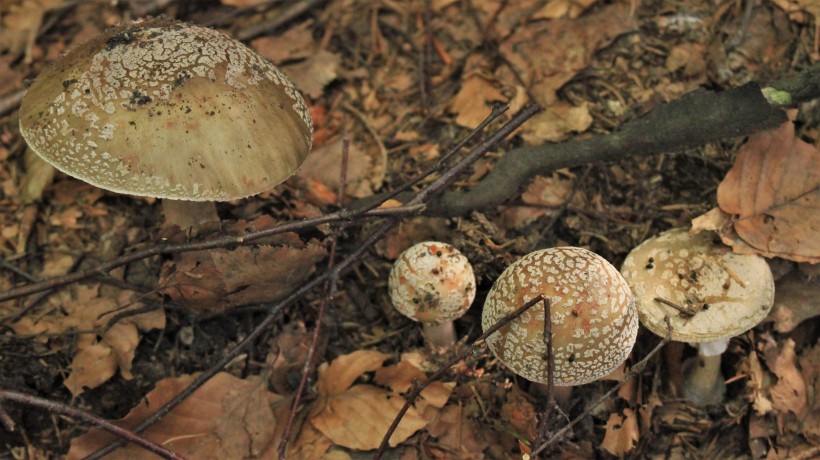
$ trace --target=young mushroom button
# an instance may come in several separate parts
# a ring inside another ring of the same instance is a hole
[[[637,335],[638,320],[632,293],[618,271],[603,258],[586,249],[571,247],[560,247],[533,252],[516,261],[503,272],[489,292],[482,315],[482,326],[485,331],[506,316],[540,294],[550,302],[554,363],[554,384],[560,386],[582,385],[608,375],[624,361],[631,351]],[[489,337],[487,343],[494,354],[515,373],[533,382],[544,383],[548,382],[547,350],[544,340],[544,305],[539,303]]]
[[[67,174],[109,191],[188,202],[165,203],[166,218],[185,227],[190,222],[216,216],[213,201],[226,201],[261,193],[291,176],[307,155],[311,147],[312,125],[307,106],[291,82],[273,65],[239,42],[215,30],[163,18],[153,18],[109,30],[73,50],[42,72],[27,91],[20,109],[20,130],[31,148],[45,160]]]
[[[388,285],[390,298],[395,308],[401,313],[411,319],[422,323],[425,337],[434,346],[447,346],[455,342],[454,320],[462,316],[470,307],[475,297],[476,283],[472,267],[466,257],[449,244],[437,242],[423,242],[410,247],[399,256],[390,273]]]
[[[691,343],[699,348],[698,358],[684,363],[684,383],[683,394],[691,401],[703,405],[721,403],[726,388],[720,370],[721,355],[726,348],[731,337],[744,333],[765,319],[773,304],[774,296],[774,282],[770,268],[763,258],[755,255],[739,255],[720,244],[715,244],[708,231],[691,237],[685,229],[672,229],[637,246],[626,258],[621,271],[635,294],[641,323],[655,334],[666,336],[667,330],[664,318],[669,317],[672,327],[671,340]]]

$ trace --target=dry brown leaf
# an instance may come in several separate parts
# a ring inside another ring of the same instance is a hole
[[[250,42],[252,48],[260,55],[270,60],[277,65],[289,60],[309,58],[315,49],[311,28],[314,22],[310,20],[289,28],[283,34],[276,36],[267,36],[255,39]]]
[[[737,235],[732,235],[724,229],[720,234],[724,242],[732,246],[735,252],[743,254],[755,253],[770,257],[780,257],[801,262],[820,262],[820,150],[796,137],[793,122],[789,121],[776,129],[752,135],[739,152],[735,163],[718,188],[718,204],[723,211],[732,215],[732,228]]]
[[[738,368],[739,372],[745,373],[750,376],[747,382],[747,386],[751,391],[751,398],[753,406],[757,415],[762,416],[772,411],[772,402],[767,396],[768,389],[771,385],[771,379],[766,371],[762,366],[759,360],[757,352],[753,351],[742,361]]]
[[[281,70],[296,84],[302,93],[306,94],[313,99],[317,99],[323,94],[323,90],[326,85],[337,78],[338,74],[338,70],[341,59],[339,55],[326,50],[322,50],[310,54],[308,58],[302,62],[285,66],[281,66]]]
[[[436,445],[447,449],[451,454],[453,458],[465,459],[476,458],[483,458],[482,452],[488,447],[491,436],[486,433],[483,427],[474,420],[466,416],[463,409],[460,405],[452,404],[445,407],[441,412],[440,417],[429,426],[427,430],[431,436],[437,438]]]
[[[587,67],[594,53],[616,37],[634,28],[627,2],[615,2],[577,19],[559,19],[530,24],[526,27],[519,27],[501,44],[500,51],[509,62],[511,62],[535,95],[542,106],[547,107],[555,102],[557,90],[577,73]]]
[[[507,100],[507,98],[489,81],[477,74],[472,74],[463,81],[461,88],[457,94],[452,98],[448,108],[452,113],[456,114],[456,123],[463,127],[474,128],[486,119],[492,111],[492,103]]]
[[[803,416],[807,406],[807,389],[801,373],[796,366],[795,343],[791,338],[782,341],[778,352],[778,345],[773,341],[768,342],[764,351],[767,365],[778,378],[777,383],[768,390],[774,410],[783,413],[790,411],[794,413],[798,418]]]
[[[501,408],[500,415],[502,421],[509,424],[518,436],[532,440],[536,438],[537,416],[537,411],[520,389],[514,386],[511,391],[507,393],[506,400]]]
[[[775,330],[781,333],[786,333],[791,331],[804,320],[820,315],[820,278],[805,280],[799,271],[793,271],[777,281],[775,289],[776,294],[774,305],[767,319],[775,322]]]
[[[521,134],[525,142],[532,145],[563,140],[571,133],[583,132],[591,126],[593,120],[586,102],[578,106],[573,106],[565,102],[558,102],[547,107],[535,116],[526,124],[522,128]]]
[[[306,329],[303,322],[292,322],[284,326],[284,330],[271,340],[271,346],[266,361],[271,370],[269,379],[273,390],[280,394],[287,394],[296,389],[291,384],[293,373],[301,373],[302,369],[307,358],[312,336]]]
[[[240,379],[220,372],[157,423],[147,428],[143,435],[148,439],[188,458],[205,459],[227,459],[257,457],[267,450],[272,440],[276,420],[270,405],[282,398],[265,390],[263,384]],[[155,388],[117,424],[130,430],[185,388],[195,379],[194,374],[175,378],[169,378],[158,382]],[[72,440],[68,459],[79,459],[112,442],[115,436],[97,429],[93,429],[86,434]],[[129,445],[108,455],[107,459],[155,458],[139,447]]]
[[[235,249],[219,249],[181,253],[176,261],[166,263],[160,276],[161,291],[176,302],[183,303],[193,310],[216,314],[235,306],[274,301],[284,297],[300,286],[312,274],[315,264],[326,257],[326,249],[315,242],[308,242],[302,249],[286,246],[275,247],[264,245],[239,247]]]
[[[383,362],[391,357],[390,355],[372,350],[359,350],[352,353],[338,357],[328,366],[320,370],[320,374],[318,384],[318,389],[321,394],[330,394],[344,392],[351,386],[356,379],[366,372],[374,371],[382,366]]]
[[[812,395],[808,414],[803,424],[803,434],[810,440],[815,443],[820,443],[820,396],[820,360],[820,344],[817,344],[811,348],[806,350],[805,349],[799,359],[800,366],[803,371],[803,377],[808,389],[810,395]]]
[[[502,212],[505,225],[510,228],[519,229],[531,223],[542,216],[554,214],[555,210],[550,208],[557,208],[563,204],[574,188],[574,180],[567,179],[555,172],[551,177],[537,176],[526,188],[521,196],[521,200],[531,206],[509,206]]]
[[[637,418],[634,413],[630,408],[625,408],[622,414],[612,413],[609,418],[605,427],[606,433],[602,442],[601,447],[612,455],[623,456],[631,451],[636,445],[639,438],[639,432]]]
[[[87,389],[95,388],[109,379],[119,370],[124,379],[132,379],[130,371],[136,348],[140,340],[139,332],[165,327],[165,314],[160,310],[148,312],[122,318],[99,337],[98,334],[79,334],[75,343],[76,353],[70,366],[71,372],[63,383],[75,396],[80,394]],[[26,316],[12,326],[18,334],[62,333],[69,330],[87,330],[101,328],[106,325],[114,311],[123,311],[142,308],[143,304],[135,303],[133,293],[123,292],[117,299],[98,297],[98,286],[78,286],[62,296],[53,296],[52,301],[57,303],[60,308],[54,308],[51,315],[36,319]],[[128,308],[120,309],[123,305]]]
[[[322,399],[323,408],[311,418],[311,424],[338,445],[356,450],[370,450],[378,447],[385,433],[404,404],[404,399],[398,395],[371,385],[361,384],[352,387],[343,392],[329,395]],[[404,414],[388,445],[394,448],[429,423],[412,407]]]
[[[10,55],[17,56],[25,50],[26,54],[25,63],[32,63],[32,50],[44,15],[50,10],[65,2],[67,0],[25,0],[19,5],[12,5],[8,14],[3,16],[0,28],[0,51],[8,51]]]
[[[377,384],[388,387],[393,391],[397,393],[403,393],[411,389],[413,385],[421,382],[426,378],[426,374],[410,363],[405,361],[402,361],[397,364],[380,368],[375,373],[374,380]]]
[[[302,164],[296,174],[299,178],[314,180],[324,185],[335,196],[339,189],[343,150],[343,139],[328,143],[311,152]],[[348,195],[359,198],[372,195],[375,184],[379,178],[375,176],[374,159],[356,144],[351,142],[348,149],[348,161],[346,173],[346,183],[345,190]]]
[[[533,13],[532,19],[555,19],[567,17],[568,18],[576,18],[599,0],[551,0],[541,8]]]

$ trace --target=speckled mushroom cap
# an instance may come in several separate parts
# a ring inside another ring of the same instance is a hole
[[[395,308],[407,317],[423,323],[441,323],[459,318],[468,310],[475,296],[476,284],[472,267],[467,258],[451,245],[438,242],[421,242],[405,250],[396,261],[390,273],[388,284],[390,298]]]
[[[482,326],[485,331],[503,318],[540,294],[550,301],[553,338],[554,370],[554,384],[561,386],[581,385],[608,375],[625,360],[634,345],[638,328],[638,320],[633,298],[628,286],[615,268],[599,255],[585,249],[572,247],[560,247],[532,252],[512,264],[502,273],[489,292],[482,315]],[[489,337],[487,342],[491,350],[503,363],[517,374],[531,381],[547,383],[546,346],[544,342],[544,303],[539,303]]]
[[[235,199],[265,191],[292,175],[311,148],[312,125],[306,104],[290,81],[274,66],[241,43],[211,29],[162,18],[144,20],[125,27],[114,28],[71,51],[39,75],[24,97],[20,111],[20,128],[27,142],[39,155],[65,173],[105,189],[127,194],[196,201],[215,201]]]
[[[722,245],[716,244],[708,231],[690,237],[686,229],[672,229],[637,246],[626,258],[621,271],[635,294],[641,323],[655,334],[665,337],[668,330],[663,317],[670,316],[673,340],[694,343],[715,341],[729,338],[747,331],[765,319],[773,304],[774,296],[774,283],[770,268],[762,257],[755,255],[739,255]],[[693,316],[683,314],[675,308],[654,299],[664,299],[680,307],[695,312]]]

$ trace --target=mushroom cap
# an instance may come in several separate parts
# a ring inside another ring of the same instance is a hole
[[[451,245],[439,242],[422,242],[410,247],[399,256],[391,270],[388,282],[389,294],[394,307],[401,313],[411,319],[424,323],[440,323],[454,320],[462,316],[470,307],[474,299],[476,291],[475,277],[470,263],[467,258]]]
[[[540,294],[550,302],[554,363],[554,384],[561,386],[581,385],[598,379],[611,373],[627,358],[634,344],[638,329],[638,319],[632,294],[619,272],[602,257],[586,249],[573,247],[557,247],[529,253],[508,267],[495,282],[486,299],[482,316],[482,326],[485,331],[500,320]],[[531,381],[548,383],[547,349],[544,340],[544,303],[538,303],[488,338],[487,342],[491,350],[503,363],[517,374]]]
[[[252,195],[269,189],[292,175],[311,148],[312,122],[305,102],[289,80],[276,67],[239,42],[215,30],[163,18],[154,18],[111,29],[69,52],[39,75],[24,97],[20,111],[20,130],[33,150],[61,171],[101,188],[128,194],[194,201],[224,201]]]
[[[774,283],[770,268],[762,257],[755,255],[739,255],[722,245],[716,244],[710,234],[703,232],[691,237],[685,229],[672,229],[641,243],[626,258],[621,271],[635,294],[641,323],[657,335],[666,336],[667,328],[664,317],[669,316],[672,328],[671,338],[677,341],[697,343],[727,339],[749,330],[764,319],[773,305],[774,295]],[[692,317],[670,306],[656,300],[660,298],[696,312]]]

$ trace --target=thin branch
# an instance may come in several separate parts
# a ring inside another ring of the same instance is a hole
[[[442,377],[453,366],[464,359],[469,355],[476,353],[478,348],[482,348],[486,346],[485,339],[495,332],[517,318],[529,309],[545,298],[540,294],[519,308],[506,316],[489,328],[468,347],[446,363],[438,370],[416,387],[405,398],[405,403],[396,416],[385,434],[378,449],[374,455],[374,460],[380,460],[389,445],[389,440],[397,428],[400,422],[406,413],[425,388]]]
[[[624,379],[603,395],[582,413],[561,429],[554,434],[551,438],[530,452],[532,456],[537,455],[553,444],[558,440],[574,426],[588,415],[598,406],[606,401],[622,387],[626,383],[636,377],[642,372],[649,360],[663,348],[671,339],[672,326],[668,317],[665,318],[667,326],[667,335],[640,361],[631,367]]]
[[[5,390],[0,390],[0,401],[4,400],[62,415],[85,422],[117,436],[124,442],[129,442],[137,445],[163,458],[175,460],[184,460],[184,457],[140,436],[134,432],[120,427],[96,415],[67,405],[62,403],[17,392]]]
[[[543,330],[546,349],[547,369],[547,399],[538,424],[538,434],[534,444],[539,445],[544,442],[547,433],[549,429],[551,415],[555,405],[554,386],[554,371],[555,365],[554,360],[552,327],[551,314],[551,303],[549,299],[544,299],[544,326]],[[537,455],[533,455],[532,458],[537,460]]]

